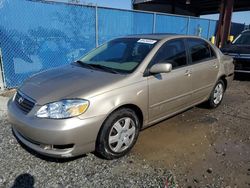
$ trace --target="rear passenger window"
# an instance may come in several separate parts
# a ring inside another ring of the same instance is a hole
[[[160,63],[171,63],[174,70],[175,67],[176,68],[183,66],[187,64],[187,58],[186,53],[185,44],[183,39],[176,39],[167,42],[161,47],[153,59],[153,64]]]
[[[190,50],[191,60],[192,58],[192,63],[197,63],[203,61],[203,60],[207,60],[213,57],[216,57],[214,53],[210,48],[211,48],[208,43],[203,40],[197,39],[188,39],[188,46]]]
[[[211,48],[210,46],[211,58],[216,58],[217,57],[213,49],[212,50],[212,46]]]

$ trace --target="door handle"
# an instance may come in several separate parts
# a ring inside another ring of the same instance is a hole
[[[185,72],[185,76],[191,76],[192,72],[191,70],[186,70]]]

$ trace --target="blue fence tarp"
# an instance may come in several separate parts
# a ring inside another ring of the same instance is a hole
[[[172,16],[168,15],[158,14],[156,16],[156,25],[155,32],[158,33],[170,33],[183,34],[187,34],[188,24],[188,17],[175,16],[171,15]]]
[[[17,87],[27,78],[33,74],[47,69],[67,64],[77,59],[98,45],[116,37],[132,34],[167,33],[187,34],[194,35],[200,35],[205,38],[210,38],[215,32],[216,21],[182,16],[178,16],[154,13],[94,7],[52,2],[46,2],[23,0],[1,0],[0,9],[0,46],[2,53],[2,66],[4,73],[5,86],[8,88]]]
[[[2,8],[0,8],[0,47],[2,51],[2,55],[5,83],[7,87],[15,87],[21,84],[24,79],[37,72],[54,67],[66,64],[74,60],[91,49],[95,47],[95,9],[91,7],[77,6],[70,6],[63,4],[50,4],[20,0],[12,0],[10,1],[3,1]]]
[[[135,34],[152,33],[153,31],[153,23],[154,15],[149,13],[132,12],[132,11],[119,10],[103,8],[98,8],[98,43],[101,44],[113,38],[121,36]]]

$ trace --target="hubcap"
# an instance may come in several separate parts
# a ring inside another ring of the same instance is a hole
[[[135,125],[135,121],[128,117],[124,118],[122,118],[115,122],[111,129],[110,133],[109,134],[109,146],[111,150],[118,153],[123,151],[127,149],[132,143],[134,139],[135,135],[135,129],[136,131]]]
[[[215,88],[214,93],[213,97],[214,95],[214,102],[216,105],[220,103],[223,97],[223,95],[224,89],[222,84],[220,82]]]

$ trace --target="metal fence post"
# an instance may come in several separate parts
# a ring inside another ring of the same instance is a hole
[[[208,28],[207,38],[209,41],[210,33],[210,19],[209,21]]]
[[[2,56],[2,52],[0,47],[0,90],[3,91],[5,87],[4,76],[3,65]]]
[[[99,39],[98,30],[98,7],[96,3],[95,10],[96,24],[95,24],[96,38],[96,47],[100,46],[99,45],[98,37]]]
[[[190,34],[189,33],[189,29],[190,21],[190,15],[188,18],[187,26],[186,35]]]
[[[156,29],[156,13],[154,13],[153,22],[153,33],[155,33]]]

